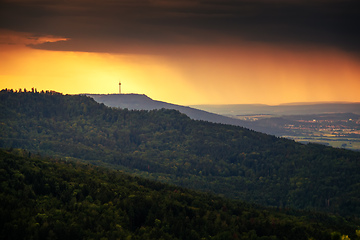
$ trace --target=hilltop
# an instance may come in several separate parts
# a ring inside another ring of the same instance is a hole
[[[176,110],[192,118],[190,119],[207,121],[216,123],[229,124],[237,126],[250,127],[250,124],[245,121],[240,120],[209,112],[186,106],[183,106],[164,102],[151,99],[151,98],[143,94],[83,94],[94,99],[97,103],[102,103],[109,107],[113,107],[132,110],[150,110],[171,109]]]

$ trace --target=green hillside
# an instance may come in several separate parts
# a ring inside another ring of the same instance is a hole
[[[357,239],[357,225],[342,218],[313,212],[305,212],[264,208],[234,200],[228,200],[211,195],[187,190],[139,178],[131,177],[120,172],[92,165],[39,157],[40,156],[24,157],[32,154],[25,151],[17,151],[17,156],[0,150],[0,233],[1,239],[187,239],[258,239],[265,240],[288,239],[339,239],[343,235],[347,235],[352,239]]]
[[[339,213],[345,216],[360,216],[360,153],[311,144],[304,145],[288,140],[255,132],[239,127],[192,120],[185,115],[173,110],[137,111],[109,108],[85,96],[73,96],[50,92],[45,93],[27,92],[16,93],[10,90],[2,90],[0,94],[0,147],[9,149],[14,148],[22,148],[43,155],[56,156],[63,159],[79,159],[118,169],[141,176],[190,188],[221,194],[228,197],[280,208],[291,207]]]

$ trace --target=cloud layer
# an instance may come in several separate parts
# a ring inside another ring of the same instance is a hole
[[[27,88],[50,89],[67,93],[110,93],[118,91],[118,81],[122,80],[124,92],[144,93],[155,99],[180,104],[201,104],[261,103],[272,104],[292,102],[338,101],[360,101],[358,90],[360,86],[360,33],[356,24],[360,1],[354,0],[180,0],[0,0],[0,85],[4,88]]]
[[[324,46],[348,51],[356,54],[360,52],[360,33],[357,28],[356,23],[360,2],[356,0],[315,0],[311,1],[305,0],[213,0],[205,1],[175,0],[139,0],[135,1],[125,0],[114,1],[110,0],[97,1],[93,0],[54,1],[34,0],[8,0],[1,3],[1,16],[0,27],[12,30],[65,37],[72,39],[66,42],[46,43],[34,46],[41,49],[75,51],[137,53],[160,53],[172,50],[177,46],[240,44],[247,42],[256,42],[283,45]]]

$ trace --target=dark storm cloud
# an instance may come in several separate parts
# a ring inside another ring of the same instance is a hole
[[[57,50],[121,52],[140,52],[150,48],[192,44],[225,44],[229,42],[234,43],[238,41],[250,41],[280,44],[289,44],[318,45],[334,47],[353,52],[359,53],[360,32],[356,23],[360,2],[356,0],[315,0],[311,1],[303,0],[247,0],[221,0],[199,1],[178,0],[158,1],[136,1],[124,0],[112,1],[108,0],[102,1],[84,0],[64,1],[20,0],[14,1],[8,0],[1,3],[1,18],[0,27],[13,30],[68,37],[72,41],[53,43],[47,43],[33,47]]]

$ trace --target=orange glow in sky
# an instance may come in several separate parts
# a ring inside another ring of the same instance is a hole
[[[0,89],[38,88],[36,90],[54,90],[65,94],[92,93],[106,94],[118,92],[118,82],[122,81],[122,92],[145,94],[154,99],[182,105],[199,104],[243,104],[252,103],[275,104],[294,102],[336,101],[349,101],[360,102],[360,60],[336,49],[305,49],[245,43],[241,45],[223,47],[215,46],[179,46],[180,50],[166,56],[158,55],[134,55],[100,53],[36,50],[25,45],[46,42],[67,41],[66,37],[44,36],[35,39],[26,33],[13,32],[1,30],[0,35]]]

